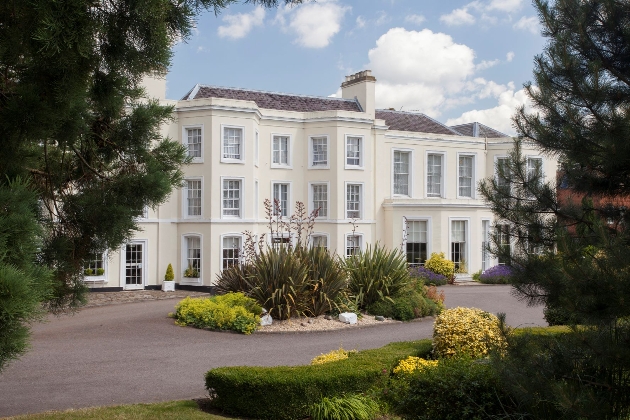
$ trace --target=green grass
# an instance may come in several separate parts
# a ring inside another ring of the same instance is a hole
[[[189,400],[149,404],[143,404],[125,405],[109,407],[100,407],[51,412],[13,417],[8,419],[21,420],[152,420],[156,419],[181,420],[234,420],[234,417],[225,417],[208,413],[201,411],[196,402]]]

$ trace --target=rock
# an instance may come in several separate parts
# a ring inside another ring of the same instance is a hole
[[[306,327],[306,324],[302,322],[300,325],[303,327]]]
[[[375,320],[378,321],[385,321],[385,317],[383,316],[377,316],[379,315],[375,316]]]
[[[308,322],[310,325],[311,323],[312,325],[313,321],[312,319],[308,319],[307,323]]]
[[[349,324],[357,324],[357,315],[354,313],[345,312],[347,313],[343,313],[339,314],[339,320],[342,322]]]
[[[268,314],[267,314],[261,317],[261,326],[267,326],[272,325],[273,321],[272,317]]]

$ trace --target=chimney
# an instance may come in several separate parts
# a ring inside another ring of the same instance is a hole
[[[342,92],[342,98],[347,99],[357,99],[363,110],[370,118],[375,119],[375,85],[376,79],[372,75],[370,70],[365,70],[346,77],[341,86]]]
[[[145,90],[148,98],[153,99],[166,100],[166,74],[152,73],[154,74],[146,74],[143,78],[141,84]]]

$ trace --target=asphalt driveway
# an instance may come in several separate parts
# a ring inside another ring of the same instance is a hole
[[[175,326],[166,313],[171,312],[176,300],[162,300],[91,308],[87,308],[72,316],[50,317],[48,322],[33,326],[32,349],[23,358],[10,364],[0,376],[0,416],[4,416],[83,407],[197,398],[205,395],[203,376],[207,370],[218,366],[252,365],[266,366],[307,364],[315,356],[339,347],[359,350],[380,347],[390,342],[429,338],[432,332],[432,318],[413,322],[317,333],[255,334],[248,336],[226,332],[213,332]],[[545,325],[541,307],[528,307],[511,296],[510,286],[444,286],[447,307],[463,306],[480,308],[494,313],[506,312],[508,325]]]

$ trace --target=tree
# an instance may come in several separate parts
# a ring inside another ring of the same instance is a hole
[[[180,185],[182,180],[181,165],[187,162],[186,149],[177,142],[161,136],[160,126],[171,118],[172,110],[142,96],[141,79],[147,75],[165,73],[170,63],[174,43],[189,36],[196,15],[205,9],[213,9],[215,13],[240,0],[7,0],[0,2],[0,192],[8,201],[0,201],[0,236],[14,239],[0,244],[0,368],[23,350],[24,345],[14,345],[13,333],[25,338],[26,324],[37,311],[33,302],[44,302],[49,309],[58,310],[75,307],[84,300],[83,263],[95,254],[110,248],[117,248],[137,230],[135,219],[147,207],[155,207],[166,200],[172,188]],[[282,0],[244,0],[249,3],[272,7]],[[284,3],[298,3],[302,0],[284,0]],[[17,295],[12,290],[19,285],[21,291]]]
[[[554,339],[526,337],[512,342],[511,351],[502,364],[503,372],[523,407],[537,418],[626,418],[630,412],[630,214],[626,209],[630,200],[630,2],[615,0],[535,0],[544,36],[549,39],[543,53],[535,58],[534,83],[524,85],[536,111],[519,110],[513,120],[520,136],[506,168],[497,168],[500,178],[510,179],[510,185],[489,179],[483,181],[479,189],[499,219],[509,222],[514,243],[511,258],[515,273],[513,283],[516,293],[531,304],[544,303],[550,308],[565,314],[571,325],[571,332]],[[520,147],[522,142],[533,142],[543,153],[557,157],[560,164],[559,179],[546,180],[529,167]],[[493,253],[505,253],[507,249],[494,245]]]

